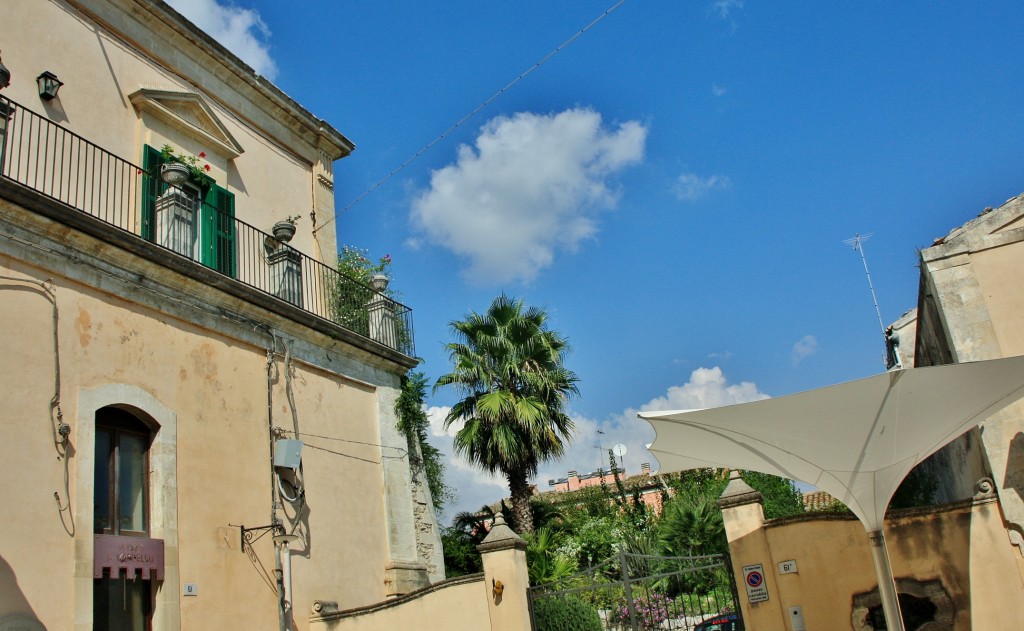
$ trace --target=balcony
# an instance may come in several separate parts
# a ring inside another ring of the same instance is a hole
[[[415,357],[411,310],[387,296],[385,288],[366,285],[310,257],[224,211],[225,206],[164,183],[158,175],[106,151],[69,130],[0,95],[0,179],[12,181],[63,206],[65,212],[80,213],[100,221],[108,236],[119,234],[158,246],[171,255],[215,272],[218,286],[228,288],[237,282],[268,297],[367,338],[409,357]]]

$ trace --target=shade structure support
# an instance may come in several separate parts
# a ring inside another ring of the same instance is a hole
[[[878,582],[878,588],[887,628],[891,631],[904,631],[903,620],[897,596],[895,581],[892,571],[883,532],[880,528],[879,530],[869,531],[868,535],[873,562]]]

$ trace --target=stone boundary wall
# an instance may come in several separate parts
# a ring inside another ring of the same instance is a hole
[[[449,579],[381,603],[342,611],[325,611],[309,616],[311,630],[356,631],[377,629],[429,628],[437,624],[450,631],[489,629],[491,625],[487,607],[487,590],[484,584],[484,573],[480,573]]]
[[[868,611],[880,604],[867,535],[855,516],[846,512],[819,512],[765,521],[759,497],[750,497],[744,502],[722,507],[745,622],[748,628],[791,629],[790,618],[797,607],[807,629],[849,629],[857,631],[869,630]],[[935,616],[927,629],[1017,629],[1024,613],[1024,561],[1005,535],[1001,507],[996,497],[982,496],[975,499],[934,506],[892,511],[885,520],[885,535],[898,592],[929,601],[935,606]],[[743,568],[760,564],[768,599],[752,603],[745,584]]]

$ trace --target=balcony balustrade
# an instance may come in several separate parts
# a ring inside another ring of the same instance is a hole
[[[14,181],[77,212],[85,213],[116,229],[145,240],[232,279],[383,344],[410,357],[415,357],[411,310],[378,290],[306,255],[262,231],[210,205],[185,188],[169,187],[162,183],[158,172],[152,173],[105,150],[60,125],[0,95],[0,178]],[[155,208],[147,209],[148,192],[157,192]]]

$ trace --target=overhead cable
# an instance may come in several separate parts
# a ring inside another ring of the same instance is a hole
[[[605,18],[625,2],[625,0],[619,0],[615,4],[569,38],[503,87],[473,110],[460,119],[432,141],[426,145],[348,204],[340,211],[321,225],[313,230],[314,234],[323,228],[329,225],[339,216],[347,211],[402,170],[443,139],[486,107],[504,93],[537,69],[551,58]]]

